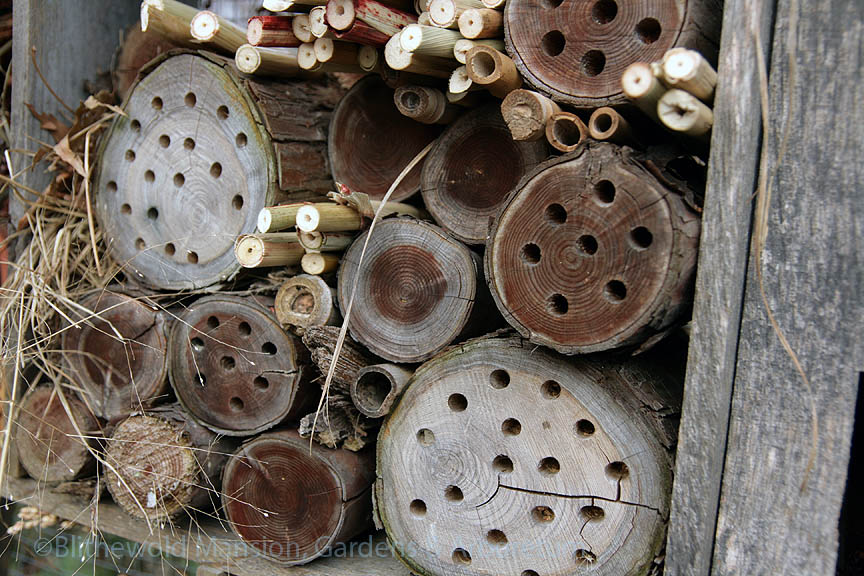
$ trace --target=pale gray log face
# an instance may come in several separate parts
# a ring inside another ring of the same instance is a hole
[[[169,58],[144,77],[134,89],[125,107],[128,117],[117,119],[103,148],[102,167],[96,183],[97,205],[113,258],[129,265],[128,273],[138,281],[161,290],[202,287],[228,279],[237,269],[232,246],[238,234],[255,232],[257,214],[267,203],[274,179],[273,154],[269,136],[259,125],[259,114],[244,88],[222,67],[200,56],[184,54]]]

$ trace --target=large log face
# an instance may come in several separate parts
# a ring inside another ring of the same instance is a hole
[[[581,574],[590,566],[592,573],[617,576],[647,574],[663,544],[671,483],[671,457],[667,449],[674,437],[656,424],[657,414],[638,411],[637,396],[656,409],[667,406],[653,390],[667,386],[663,378],[639,368],[622,368],[589,361],[570,362],[518,339],[472,341],[436,358],[419,369],[379,435],[378,451],[377,511],[401,560],[419,575],[543,574],[550,576]],[[640,384],[638,393],[629,386]]]

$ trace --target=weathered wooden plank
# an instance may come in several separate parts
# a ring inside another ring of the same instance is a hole
[[[756,187],[761,133],[759,87],[753,31],[758,28],[761,41],[758,49],[766,53],[770,42],[775,0],[727,0],[725,7],[719,64],[720,77],[715,100],[715,121],[704,211],[690,349],[677,457],[667,548],[666,573],[672,576],[708,576],[710,569],[725,450],[748,253],[753,193]]]
[[[748,274],[712,575],[779,574],[834,575],[837,554],[838,522],[846,479],[858,381],[864,355],[860,336],[864,327],[864,211],[864,166],[859,155],[864,143],[864,79],[864,3],[841,0],[781,0],[778,4],[770,73],[769,120],[761,169],[769,178],[770,202],[768,206],[767,238],[761,260],[753,260]],[[805,384],[770,323],[759,282],[758,267],[764,280],[764,296],[810,382]]]

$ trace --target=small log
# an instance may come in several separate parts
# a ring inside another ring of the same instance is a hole
[[[388,36],[396,34],[403,28],[418,21],[416,15],[409,13],[374,0],[329,0],[327,4],[327,23],[335,30],[347,30],[353,27],[356,20],[360,20],[371,27]]]
[[[368,223],[354,208],[347,206],[329,202],[304,204],[297,212],[296,225],[299,231],[308,233],[315,232],[337,232],[356,231],[364,229]],[[420,219],[426,215],[425,211],[408,204],[393,202],[388,202],[380,214],[382,218],[393,214],[408,215]],[[372,207],[377,211],[381,201],[372,201]]]
[[[90,438],[102,435],[100,422],[86,404],[76,397],[70,389],[62,390],[68,411],[54,386],[39,386],[31,389],[18,402],[16,408],[16,425],[14,438],[21,466],[34,479],[47,483],[69,482],[96,472],[95,460],[91,451],[96,445]]]
[[[497,10],[486,8],[474,8],[466,10],[459,16],[458,23],[460,33],[467,39],[474,39],[497,38],[503,36],[503,14]]]
[[[407,164],[430,142],[436,138],[440,130],[436,127],[417,123],[403,116],[393,102],[393,91],[379,78],[371,76],[356,83],[340,102],[330,122],[328,145],[330,164],[333,178],[353,190],[364,192],[372,198],[380,199]],[[409,197],[419,189],[420,166],[412,170],[394,192],[391,198],[396,201]]]
[[[351,388],[351,398],[358,410],[365,415],[371,418],[380,418],[389,414],[405,388],[414,371],[392,364],[378,364],[368,366],[359,371],[358,376]]]
[[[462,38],[459,32],[431,26],[422,26],[417,23],[406,27],[400,34],[400,46],[405,51],[413,53],[452,59],[456,42]]]
[[[469,244],[485,244],[490,220],[498,214],[508,195],[524,175],[546,159],[548,152],[545,141],[527,142],[514,142],[497,106],[489,105],[467,113],[452,124],[439,138],[427,158],[421,177],[421,191],[427,208],[440,226],[460,240]]]
[[[314,386],[308,382],[305,350],[296,338],[284,332],[267,309],[248,298],[218,295],[199,299],[183,313],[173,328],[169,341],[170,375],[171,383],[179,401],[195,420],[213,430],[231,436],[251,435],[273,427],[283,421],[296,419],[305,414],[315,401]]]
[[[254,16],[248,20],[246,37],[249,45],[260,47],[297,47],[303,42],[295,35],[293,18],[282,16]]]
[[[621,80],[622,89],[627,98],[634,102],[639,109],[655,121],[660,121],[657,112],[657,105],[660,99],[666,91],[665,87],[656,76],[650,64],[638,62],[631,65],[624,71]]]
[[[361,45],[361,52],[363,46],[370,47],[383,47],[391,37],[370,26],[361,20],[355,19],[351,27],[345,30],[334,30],[334,34],[337,39],[347,42],[353,42]],[[369,54],[365,55],[366,62],[360,62],[362,68],[367,71],[372,70],[377,62],[377,50],[372,49],[371,53],[375,55],[373,62],[369,63]]]
[[[354,234],[349,233],[329,232],[325,233],[316,231],[312,232],[301,232],[297,235],[301,244],[307,251],[320,252],[328,252],[343,251],[353,242]]]
[[[257,268],[281,266],[295,266],[300,263],[305,251],[294,232],[261,234],[247,234],[239,236],[236,241],[234,250],[238,263],[245,268]]]
[[[279,289],[277,293],[274,306],[276,316],[280,324],[306,328],[313,326],[334,325],[338,323],[340,316],[335,305],[336,298],[334,290],[328,286],[320,276],[298,275],[287,280]]]
[[[668,128],[674,131],[702,141],[707,141],[713,125],[713,111],[696,97],[687,92],[677,89],[673,89],[668,91],[663,95],[658,103],[657,112],[661,122]]]
[[[460,66],[453,71],[448,80],[448,92],[455,94],[462,94],[466,93],[473,88],[478,89],[479,85],[475,86],[468,73],[467,66]]]
[[[311,25],[308,14],[298,14],[293,17],[292,24],[292,29],[293,33],[301,43],[314,42],[314,37],[311,31]]]
[[[361,453],[328,449],[304,440],[294,431],[283,430],[263,435],[245,443],[226,465],[223,481],[223,506],[233,530],[258,553],[281,564],[290,565],[304,564],[327,553],[334,545],[345,542],[371,528],[371,503],[370,490],[374,477],[374,456],[372,450]]]
[[[397,107],[402,114],[418,122],[426,124],[449,124],[462,112],[458,107],[449,103],[444,93],[438,89],[422,86],[408,86],[398,87],[393,97]]]
[[[666,53],[662,61],[663,78],[666,84],[673,88],[681,89],[695,96],[706,103],[712,103],[717,81],[717,72],[711,65],[699,52],[682,48],[675,48]]]
[[[368,233],[361,234],[346,253],[339,271],[337,291],[341,309],[345,309],[352,295],[356,275],[357,281],[349,327],[353,337],[375,354],[393,362],[406,363],[423,361],[441,351],[454,340],[468,336],[489,325],[494,316],[490,315],[478,256],[436,226],[412,219],[397,218],[380,221],[369,241],[362,268],[358,270],[357,263]]]
[[[358,56],[357,61],[361,69],[367,72],[370,72],[378,68],[380,59],[378,50],[375,46],[369,45],[361,45],[358,51]]]
[[[483,86],[496,97],[503,98],[510,92],[522,86],[522,79],[517,70],[513,61],[505,54],[488,46],[477,44],[466,55],[466,66],[469,76],[473,82]]]
[[[262,76],[276,76],[284,78],[296,76],[301,71],[298,62],[298,48],[259,48],[245,43],[237,49],[235,56],[235,64],[240,72]]]
[[[347,42],[335,41],[329,38],[317,38],[313,45],[317,61],[323,64],[336,64],[351,67],[357,67],[358,63],[358,45]]]
[[[140,13],[141,31],[159,34],[179,46],[193,46],[190,30],[191,22],[198,12],[196,9],[176,0],[143,0]]]
[[[472,9],[485,8],[480,0],[433,0],[428,4],[428,9],[433,25],[445,28],[450,28],[454,29],[458,28],[458,19],[465,10]]]
[[[453,50],[453,54],[457,61],[462,64],[465,64],[467,60],[467,54],[476,44],[482,44],[493,48],[499,51],[504,51],[504,44],[503,40],[497,39],[479,39],[471,40],[463,38],[456,41]]]
[[[401,47],[401,32],[391,37],[385,46],[385,59],[388,66],[394,70],[440,78],[448,78],[451,72],[458,65],[453,59],[425,55],[406,51]]]
[[[267,233],[276,232],[294,227],[296,223],[296,216],[299,209],[303,204],[298,203],[294,204],[275,206],[264,208],[260,211],[257,220],[257,228],[260,233]]]
[[[590,136],[596,140],[601,141],[607,140],[618,144],[627,145],[634,147],[639,147],[639,144],[634,135],[631,127],[625,118],[614,109],[607,107],[596,109],[592,114],[588,125]]]
[[[332,35],[332,30],[326,22],[326,9],[324,5],[314,7],[309,13],[309,24],[313,37],[317,38],[321,38]]]
[[[314,275],[318,275],[327,274],[333,272],[338,268],[340,259],[338,255],[331,253],[325,253],[311,252],[303,255],[301,262],[301,268],[305,274]]]
[[[113,420],[143,408],[163,395],[168,388],[168,364],[166,355],[168,323],[163,312],[139,300],[117,292],[99,291],[88,295],[79,301],[79,305],[94,314],[75,327],[63,331],[61,340],[64,360],[71,374],[80,386],[90,408],[98,416],[106,420]]]
[[[577,149],[580,145],[584,143],[589,136],[589,131],[582,120],[575,114],[567,112],[558,112],[548,119],[546,127],[546,136],[548,143],[561,152],[571,152]]]
[[[486,273],[494,299],[508,322],[530,341],[567,354],[586,354],[621,347],[634,347],[659,333],[666,332],[690,307],[700,227],[699,217],[684,200],[694,193],[681,181],[675,194],[665,187],[650,168],[667,164],[650,152],[642,154],[607,143],[588,142],[580,151],[543,163],[519,183],[491,228],[485,256]]]
[[[131,416],[117,425],[107,443],[104,471],[107,487],[115,502],[132,517],[161,521],[203,509],[218,509],[221,472],[233,448],[231,443],[190,420],[179,406],[173,405]]]
[[[551,117],[561,112],[560,107],[550,99],[536,92],[523,89],[518,89],[509,93],[503,101],[501,107],[501,112],[514,140],[523,141],[537,141],[545,138],[547,125]]]
[[[190,33],[195,40],[205,43],[210,47],[215,47],[228,54],[234,54],[239,47],[246,43],[246,32],[229,21],[210,11],[205,10],[197,13],[190,24]]]
[[[644,361],[625,360],[613,362],[579,359],[573,362],[517,338],[477,340],[455,347],[422,366],[382,428],[377,451],[376,513],[401,560],[420,576],[479,575],[483,574],[566,575],[585,573],[648,575],[662,554],[669,512],[682,377],[680,370],[663,370]],[[539,532],[548,546],[537,542]],[[517,567],[506,573],[501,566]]]

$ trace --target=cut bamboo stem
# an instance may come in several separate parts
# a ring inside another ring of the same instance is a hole
[[[315,231],[313,232],[302,232],[298,233],[298,239],[301,244],[307,251],[320,252],[341,251],[346,249],[353,242],[354,234],[333,232],[326,233]]]
[[[635,103],[637,107],[654,120],[658,120],[657,103],[664,93],[666,89],[654,73],[650,64],[644,63],[634,63],[627,68],[621,78],[622,90],[627,97]]]
[[[497,10],[486,8],[474,8],[463,11],[458,20],[459,32],[467,39],[480,39],[495,38],[503,36],[503,13]]]
[[[465,10],[472,9],[485,8],[480,0],[431,0],[428,10],[433,24],[443,28],[458,28],[458,19]]]
[[[561,112],[560,107],[555,102],[539,93],[523,89],[518,89],[509,93],[502,103],[501,108],[502,115],[509,129],[514,140],[521,141],[536,141],[545,137],[547,124],[552,116]]]
[[[713,111],[696,97],[689,93],[678,89],[672,89],[662,96],[658,104],[657,113],[662,123],[672,130],[700,140],[707,140],[713,124]]]
[[[296,222],[296,216],[299,209],[304,204],[289,204],[287,205],[273,206],[262,209],[259,213],[257,221],[257,228],[260,233],[266,233],[289,229],[294,227]]]
[[[484,6],[487,8],[502,10],[504,9],[507,0],[481,0]]]
[[[302,41],[293,33],[293,18],[282,16],[256,16],[249,19],[247,26],[247,40],[250,45],[261,47],[298,47]]]
[[[338,268],[340,259],[338,255],[333,253],[327,253],[312,252],[302,255],[301,268],[305,274],[314,275],[321,275],[333,272]]]
[[[351,386],[351,398],[356,408],[365,415],[372,418],[382,418],[390,413],[396,401],[401,395],[414,372],[398,365],[388,363],[367,366],[360,370],[356,379]]]
[[[428,11],[424,11],[419,13],[417,24],[424,26],[433,26],[430,13]]]
[[[362,70],[368,72],[375,70],[378,66],[379,62],[379,51],[376,47],[369,45],[361,45],[358,51],[357,62]]]
[[[326,21],[326,8],[323,6],[315,6],[309,13],[310,29],[314,38],[321,38],[325,37],[332,32]]]
[[[326,4],[326,0],[263,0],[263,7],[270,12],[298,11],[302,6],[317,6]]]
[[[465,64],[467,59],[467,54],[476,44],[482,44],[493,48],[499,51],[503,52],[505,48],[504,41],[499,39],[486,39],[470,40],[465,38],[461,38],[455,44],[453,50],[453,54],[457,61],[462,64]]]
[[[477,90],[470,90],[458,93],[448,91],[446,94],[448,101],[461,107],[466,108],[472,108],[484,102],[484,95],[485,91]]]
[[[315,71],[319,69],[321,65],[316,56],[313,42],[305,42],[298,47],[298,64],[302,70]]]
[[[466,66],[458,66],[451,74],[448,81],[448,92],[455,94],[463,94],[468,92],[473,86],[473,82],[470,77]]]
[[[590,117],[588,125],[590,136],[599,141],[607,140],[623,145],[638,146],[639,143],[633,134],[632,128],[625,118],[620,115],[616,110],[608,107],[603,107],[594,111]]]
[[[281,285],[277,293],[274,304],[274,308],[277,319],[281,324],[305,328],[312,326],[335,325],[339,323],[340,316],[336,307],[335,291],[319,276],[302,274],[291,278]]]
[[[512,91],[519,88],[522,84],[522,79],[516,68],[515,64],[511,58],[503,53],[488,46],[480,44],[475,46],[466,54],[466,65],[468,74],[472,81],[483,86],[496,97],[503,98]]]
[[[327,22],[335,30],[347,30],[351,28],[356,20],[361,20],[373,28],[389,36],[396,34],[403,28],[418,21],[416,15],[401,10],[374,0],[330,0],[327,5]]]
[[[401,46],[401,32],[391,37],[385,47],[385,59],[389,67],[395,70],[442,78],[448,78],[452,70],[459,65],[452,59],[417,54],[405,51]]]
[[[306,232],[333,232],[356,231],[364,229],[366,225],[366,221],[354,208],[334,203],[325,202],[305,204],[299,210],[296,217],[296,225],[299,231]],[[418,218],[424,218],[428,215],[422,210],[407,204],[395,202],[388,202],[382,211],[381,217],[393,214],[409,215]],[[376,211],[380,205],[380,201],[374,201],[370,202]]]
[[[407,26],[400,34],[400,45],[403,50],[411,53],[448,58],[454,58],[454,46],[462,37],[459,32],[432,26],[422,26],[417,24]]]
[[[574,150],[588,138],[589,134],[588,129],[579,117],[574,114],[567,112],[560,112],[550,117],[546,126],[546,136],[549,143],[558,150],[564,152],[570,152]]]
[[[406,116],[424,124],[447,124],[454,120],[460,113],[459,108],[448,101],[444,93],[437,89],[425,86],[410,85],[399,87],[394,94],[394,102],[401,113]]]
[[[358,45],[353,43],[336,41],[329,38],[319,38],[315,40],[313,47],[317,60],[323,64],[336,64],[350,66],[354,67],[358,66]]]
[[[190,23],[190,33],[195,40],[206,43],[210,46],[214,46],[230,54],[234,54],[239,47],[246,43],[246,31],[227,20],[210,11],[205,10],[197,13]]]
[[[683,48],[675,48],[667,52],[662,61],[662,71],[664,80],[670,87],[682,89],[707,103],[712,102],[717,81],[717,73],[708,61],[697,51]]]
[[[240,71],[247,74],[253,74],[263,76],[270,76],[289,77],[296,76],[300,70],[297,59],[298,53],[298,48],[261,48],[247,44],[238,47],[235,57],[235,64]]]
[[[348,30],[332,30],[336,38],[348,42],[353,42],[370,47],[383,47],[389,39],[390,36],[370,26],[361,20],[355,19],[353,24]]]
[[[301,43],[305,43],[314,41],[314,36],[312,35],[310,22],[308,14],[300,14],[295,16],[292,21],[292,29],[293,33]]]
[[[281,266],[295,266],[299,264],[305,251],[298,241],[296,232],[284,232],[271,234],[249,234],[239,236],[235,244],[235,256],[242,267],[247,268],[255,268]]]
[[[140,14],[141,30],[145,32],[154,32],[167,38],[179,45],[189,46],[193,43],[190,34],[190,25],[198,10],[176,0],[144,0],[141,5]]]

